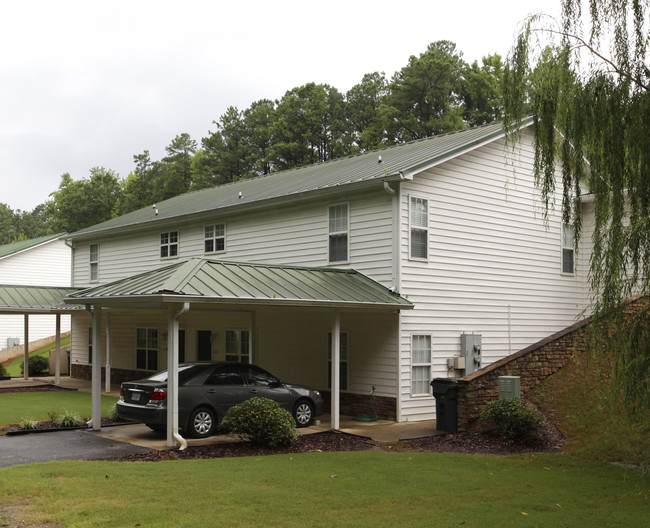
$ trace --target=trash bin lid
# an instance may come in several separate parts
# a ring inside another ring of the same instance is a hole
[[[449,390],[454,391],[458,391],[458,380],[451,378],[434,378],[430,384],[432,388],[434,395],[438,394],[443,395]]]

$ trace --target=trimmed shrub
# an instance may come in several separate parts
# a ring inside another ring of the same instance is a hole
[[[0,378],[10,377],[9,376],[9,374],[6,368],[1,364],[0,365]]]
[[[293,416],[276,402],[266,398],[254,397],[229,409],[221,423],[221,431],[229,435],[249,440],[251,443],[273,446],[286,445],[299,436]]]
[[[499,433],[506,439],[514,443],[525,444],[533,444],[539,440],[543,424],[543,418],[538,412],[527,406],[523,400],[516,398],[510,399],[500,399],[488,403],[480,418],[482,420],[493,424],[499,428]]]
[[[40,356],[30,356],[28,362],[29,376],[34,376],[45,373],[49,371],[49,361],[46,357]],[[25,375],[24,374],[24,361],[21,365],[21,374]]]

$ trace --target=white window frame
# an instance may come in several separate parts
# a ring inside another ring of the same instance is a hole
[[[411,379],[410,388],[411,396],[416,397],[431,396],[429,387],[431,379],[433,337],[429,334],[411,334]],[[424,353],[429,357],[416,357],[416,352],[421,350],[416,347],[420,340],[426,345],[428,341],[428,350]],[[416,382],[421,383],[424,379],[426,384],[416,388]],[[426,376],[416,376],[416,373],[426,372]],[[428,361],[423,361],[424,358]]]
[[[136,369],[140,370],[157,371],[160,367],[160,357],[159,353],[160,335],[158,328],[142,327],[136,327]],[[138,354],[140,351],[144,352],[145,358],[144,356],[145,367],[138,366]],[[151,358],[155,353],[155,366],[152,368],[148,368],[151,363]],[[144,332],[144,341],[141,341],[140,336],[140,332]],[[153,332],[155,332],[155,336],[154,338]]]
[[[328,207],[328,263],[345,263],[349,262],[350,254],[350,209],[349,202],[345,202],[343,203],[333,204]],[[345,236],[346,247],[345,252],[345,258],[343,259],[332,260],[332,238]],[[345,206],[345,215],[337,216],[336,213]],[[343,226],[340,220],[344,218],[345,225]]]
[[[168,231],[160,234],[160,259],[169,259],[178,258],[180,251],[179,252],[180,244],[180,234],[178,230],[171,231]]]
[[[226,251],[226,223],[218,223],[216,224],[212,224],[204,227],[204,254],[209,254],[222,253]],[[212,250],[208,250],[207,244],[212,243]],[[222,246],[219,250],[217,247],[220,241]],[[220,230],[220,234],[216,234],[219,232]]]
[[[340,391],[347,391],[349,388],[349,354],[350,348],[349,331],[340,330],[340,356],[339,360],[340,364],[339,377]],[[332,333],[328,331],[328,389],[332,389]]]
[[[562,225],[561,258],[561,272],[565,275],[575,275],[575,248],[574,244],[575,238],[575,230],[574,225],[564,224]],[[570,255],[571,261],[571,270],[569,271],[564,268],[568,263],[568,255]]]
[[[409,198],[409,260],[428,261],[429,251],[429,199],[420,196],[411,195]],[[414,256],[413,253],[414,249],[413,238],[414,229],[419,232],[424,232],[425,240],[425,256]],[[414,216],[416,212],[414,202],[418,201],[424,202],[426,210],[424,216],[424,222],[416,222]]]
[[[233,361],[250,364],[252,362],[251,331],[247,328],[231,328],[226,330],[224,335],[225,339],[225,344],[224,348],[226,361]],[[235,348],[234,350],[229,349],[233,344]]]
[[[99,243],[90,243],[89,246],[89,278],[90,282],[98,282],[99,278]]]

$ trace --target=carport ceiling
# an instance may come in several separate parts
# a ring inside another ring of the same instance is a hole
[[[307,306],[316,306],[342,308],[409,309],[414,306],[408,300],[355,270],[252,264],[194,258],[104,285],[72,293],[66,299],[67,303],[109,305],[149,302],[200,302],[230,304]]]

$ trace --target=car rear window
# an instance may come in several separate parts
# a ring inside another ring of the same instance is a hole
[[[179,382],[187,380],[192,374],[192,365],[186,365],[179,367]],[[146,380],[157,382],[166,382],[168,379],[168,371],[164,370],[153,375]]]

